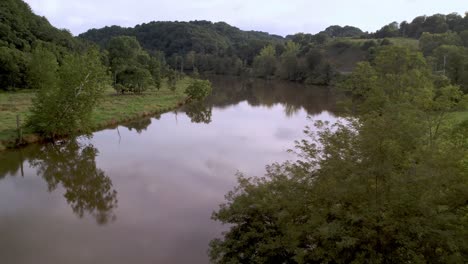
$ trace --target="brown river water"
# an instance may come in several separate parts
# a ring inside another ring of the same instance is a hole
[[[296,158],[286,151],[294,146],[294,140],[303,138],[302,129],[312,122],[306,118],[334,121],[335,98],[328,88],[307,86],[287,82],[218,78],[212,79],[214,90],[212,96],[202,103],[192,105],[152,118],[144,119],[93,133],[91,138],[82,137],[53,144],[32,145],[22,149],[0,153],[0,263],[208,263],[208,243],[228,228],[210,219],[211,215],[224,200],[224,195],[236,186],[236,171],[255,176],[262,176],[266,165]]]

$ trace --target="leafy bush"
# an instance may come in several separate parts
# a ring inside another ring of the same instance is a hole
[[[90,115],[102,95],[106,85],[110,83],[106,68],[101,63],[98,50],[91,50],[83,55],[69,55],[65,56],[61,66],[57,68],[57,63],[54,56],[50,52],[40,49],[34,52],[30,72],[39,72],[44,68],[49,70],[48,74],[36,79],[36,85],[40,88],[33,102],[32,115],[29,117],[28,124],[36,132],[47,138],[53,138],[73,134],[79,131],[86,132],[90,129],[91,125]]]
[[[191,100],[196,101],[200,101],[207,97],[212,91],[212,86],[210,82],[206,80],[200,80],[196,79],[191,82],[191,83],[186,89],[185,93],[186,93],[190,101]]]

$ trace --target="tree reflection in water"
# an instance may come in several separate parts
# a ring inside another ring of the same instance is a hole
[[[207,124],[211,123],[212,119],[211,120],[212,114],[212,108],[211,106],[207,106],[204,102],[192,102],[184,107],[184,110],[186,114],[191,120],[192,123],[203,123]]]
[[[130,131],[134,130],[133,129],[139,134],[141,134],[144,130],[145,132],[151,123],[152,123],[151,118],[142,118],[134,120],[128,122],[121,125],[125,127]],[[153,117],[156,118],[156,117],[157,116]]]
[[[42,146],[36,157],[31,160],[31,165],[37,169],[37,174],[43,177],[48,185],[49,192],[54,191],[60,183],[65,190],[64,196],[75,213],[81,218],[86,213],[93,216],[96,220],[98,224],[105,224],[116,219],[113,211],[117,206],[117,193],[113,188],[111,179],[105,175],[104,171],[98,168],[96,164],[96,157],[99,151],[91,144],[87,144],[81,143],[76,140],[65,140],[53,144],[49,144]]]

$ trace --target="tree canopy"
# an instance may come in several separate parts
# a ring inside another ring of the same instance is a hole
[[[319,121],[305,130],[306,138],[297,142],[295,153],[299,156],[296,161],[269,165],[265,177],[249,177],[239,174],[239,185],[226,196],[227,200],[212,217],[231,226],[222,239],[212,240],[210,253],[213,263],[408,263],[460,263],[468,258],[468,221],[468,167],[467,122],[451,126],[445,117],[448,112],[460,107],[463,97],[458,87],[436,81],[421,54],[407,49],[388,46],[379,52],[372,64],[363,62],[342,86],[353,97],[349,109],[353,117],[346,118],[334,124]]]

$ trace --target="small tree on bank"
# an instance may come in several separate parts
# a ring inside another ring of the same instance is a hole
[[[212,90],[212,86],[210,82],[206,80],[202,80],[196,79],[191,82],[191,84],[186,88],[185,93],[187,94],[189,102],[190,101],[200,101],[207,97],[207,96],[211,94]]]
[[[36,97],[33,102],[32,113],[28,120],[28,125],[36,132],[47,138],[53,138],[73,134],[79,131],[84,132],[90,131],[91,123],[91,113],[101,97],[106,85],[110,84],[110,80],[105,67],[101,64],[98,50],[89,50],[85,55],[68,55],[64,57],[62,65],[57,68],[51,68],[50,72],[42,78],[35,78],[35,86],[39,88]],[[32,62],[30,66],[30,73],[37,73],[41,72],[44,64],[49,65],[56,65],[55,57],[49,52],[43,49],[39,49],[34,52]]]

